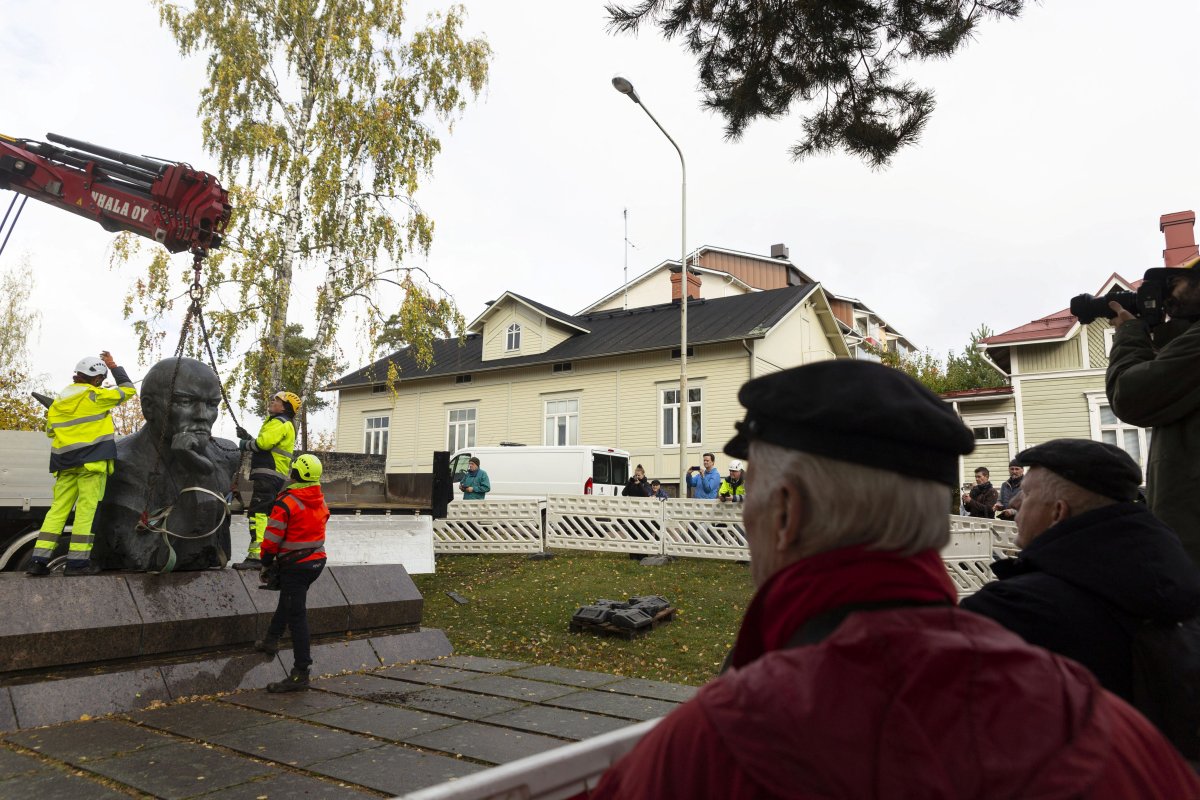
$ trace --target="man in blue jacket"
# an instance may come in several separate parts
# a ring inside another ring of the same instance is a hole
[[[687,473],[688,484],[693,490],[694,499],[716,500],[722,479],[720,474],[715,465],[715,457],[712,452],[703,453],[703,470],[691,466]]]

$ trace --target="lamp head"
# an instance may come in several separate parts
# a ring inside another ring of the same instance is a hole
[[[612,78],[612,84],[615,89],[623,94],[627,95],[634,102],[640,104],[640,99],[637,94],[631,81],[622,76],[618,75]]]

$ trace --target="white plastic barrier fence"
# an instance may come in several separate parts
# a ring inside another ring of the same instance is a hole
[[[652,554],[745,561],[750,557],[740,505],[685,499],[661,501],[639,498],[553,495],[543,500],[533,499],[457,502],[450,505],[447,519],[434,521],[434,550],[439,553],[540,552],[545,548]],[[994,559],[1016,554],[1016,523],[949,515],[950,541],[941,555],[962,597],[973,593],[994,578],[989,567]]]
[[[516,500],[488,500],[455,502],[448,505],[447,518],[433,521],[434,547],[436,553],[494,553],[543,552],[543,538],[541,504],[537,498]]]
[[[633,747],[660,720],[654,719],[465,776],[456,780],[403,795],[401,800],[565,800],[584,799],[597,784],[601,775],[609,766]]]
[[[665,502],[649,498],[550,495],[547,502],[546,547],[614,552],[661,554],[663,550],[664,510]]]
[[[749,560],[749,551],[742,519],[742,504],[724,503],[701,500],[672,500],[663,504],[666,530],[665,555],[736,560]]]

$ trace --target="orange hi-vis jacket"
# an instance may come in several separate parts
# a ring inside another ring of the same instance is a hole
[[[261,545],[263,564],[269,564],[277,558],[289,564],[297,564],[326,559],[324,547],[326,524],[330,514],[318,482],[289,484],[277,497],[272,508]],[[310,549],[315,551],[293,561],[287,554]]]

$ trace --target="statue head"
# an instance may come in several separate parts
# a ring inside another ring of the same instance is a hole
[[[183,433],[210,435],[217,418],[222,397],[219,378],[209,366],[195,359],[174,357],[161,360],[147,372],[142,382],[141,393],[142,411],[149,429],[156,435],[165,435],[169,439]]]

